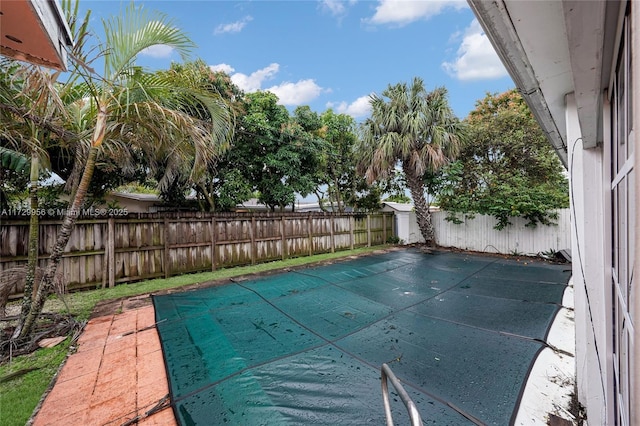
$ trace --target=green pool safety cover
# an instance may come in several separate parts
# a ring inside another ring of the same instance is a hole
[[[380,385],[380,364],[388,363],[418,407],[424,424],[445,425],[491,424],[504,426],[513,422],[528,373],[539,351],[545,347],[546,336],[560,305],[569,276],[568,265],[556,265],[534,260],[518,261],[498,257],[446,252],[424,253],[410,248],[252,280],[153,297],[175,416],[181,425],[299,425],[386,424]],[[398,396],[392,391],[392,413],[397,424],[409,424],[408,414]]]

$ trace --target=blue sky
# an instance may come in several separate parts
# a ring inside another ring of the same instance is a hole
[[[238,86],[247,92],[269,90],[277,94],[281,103],[292,110],[299,105],[307,105],[319,113],[331,108],[337,112],[350,114],[360,122],[369,115],[368,97],[372,93],[381,93],[390,83],[409,82],[416,76],[423,78],[429,90],[442,85],[448,89],[450,104],[459,118],[464,118],[487,92],[501,92],[514,86],[466,2],[457,0],[363,0],[273,1],[269,0],[221,1],[166,0],[162,1],[135,1],[145,7],[163,12],[170,17],[175,25],[186,31],[198,47],[193,51],[193,57],[202,59],[214,69],[226,71]],[[80,7],[92,10],[92,28],[101,33],[100,19],[116,14],[130,2],[83,0]],[[138,63],[152,69],[167,68],[171,61],[180,61],[179,56],[166,46],[154,46],[139,56]]]

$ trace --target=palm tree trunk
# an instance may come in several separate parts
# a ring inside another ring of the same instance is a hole
[[[424,185],[422,179],[409,167],[403,164],[403,169],[413,200],[418,224],[420,231],[428,247],[433,247],[435,243],[435,236],[428,204],[424,195]]]
[[[24,324],[21,328],[19,337],[27,337],[31,332],[36,320],[42,312],[45,300],[53,286],[54,279],[63,254],[78,216],[83,205],[94,170],[98,149],[95,147],[91,147],[82,177],[70,209],[66,211],[62,224],[57,236],[56,242],[53,248],[41,281],[39,284],[28,315],[24,320]]]
[[[20,318],[18,324],[24,324],[31,310],[38,259],[39,239],[38,196],[37,196],[39,172],[39,162],[36,151],[33,149],[31,158],[30,179],[29,187],[30,199],[30,217],[28,247],[28,257],[27,268],[25,276],[25,287],[24,287]],[[17,338],[21,333],[23,327],[17,326],[11,338]]]
[[[18,325],[19,331],[19,339],[29,336],[37,319],[41,315],[45,300],[53,285],[54,279],[63,254],[80,211],[83,206],[93,174],[99,148],[105,136],[107,115],[105,111],[101,108],[98,114],[96,125],[91,147],[85,165],[82,177],[74,196],[70,209],[65,212],[64,218],[45,270],[32,303],[31,308],[23,324],[21,320]]]

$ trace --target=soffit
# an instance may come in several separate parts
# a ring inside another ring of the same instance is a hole
[[[610,64],[607,59],[608,51],[604,49],[605,39],[611,31],[606,19],[612,4],[603,0],[577,1],[468,0],[491,42],[555,148],[563,163],[567,165],[567,148],[570,141],[566,140],[565,95],[575,92],[579,118],[585,147],[592,147],[602,140],[601,108],[606,70]]]
[[[0,54],[13,58],[48,67],[62,70],[66,70],[66,47],[72,45],[72,39],[70,31],[57,4],[54,0],[15,0],[0,2]]]

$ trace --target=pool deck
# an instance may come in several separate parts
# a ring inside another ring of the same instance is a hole
[[[87,324],[77,343],[77,351],[69,356],[56,378],[54,386],[48,394],[33,421],[32,425],[111,425],[136,424],[132,421],[138,416],[138,425],[176,425],[172,410],[168,404],[158,407],[153,414],[146,416],[147,412],[157,406],[168,394],[168,386],[159,338],[154,325],[154,309],[152,304],[119,313],[93,318]]]
[[[87,324],[77,343],[77,350],[69,356],[56,377],[54,385],[44,399],[31,424],[36,425],[67,425],[72,424],[97,425],[176,425],[172,410],[167,402],[168,386],[159,338],[154,325],[154,309],[148,297],[141,305],[139,296],[134,303],[120,302],[114,313],[93,318]],[[528,380],[515,425],[546,425],[550,413],[566,418],[572,418],[566,411],[574,379],[572,289],[569,285],[563,301],[564,308],[559,312],[549,334],[549,342],[561,351],[545,349],[537,359]]]

